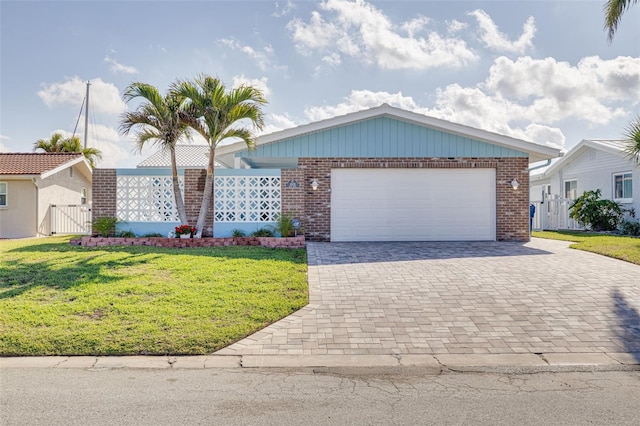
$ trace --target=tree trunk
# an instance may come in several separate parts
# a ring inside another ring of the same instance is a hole
[[[179,220],[181,225],[188,224],[188,221],[183,198],[179,183],[179,179],[175,155],[175,151],[171,149],[171,156],[172,178],[173,190],[175,201],[176,208],[178,213]]]
[[[203,229],[205,225],[206,219],[213,195],[214,179],[215,148],[211,146],[208,165],[202,202],[196,226],[196,233],[193,238],[201,238]],[[213,228],[214,224],[212,222],[212,235],[214,231]]]

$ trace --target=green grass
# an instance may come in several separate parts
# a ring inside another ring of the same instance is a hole
[[[537,231],[532,233],[532,237],[569,241],[576,242],[569,247],[603,255],[640,265],[640,238],[612,235],[605,235],[601,234],[576,231]]]
[[[150,247],[108,247],[88,248],[68,245],[69,236],[24,240],[0,240],[0,355],[109,355],[140,354],[207,354],[224,347],[294,312],[308,303],[306,252],[301,249],[270,249],[259,247],[235,247],[170,249]]]

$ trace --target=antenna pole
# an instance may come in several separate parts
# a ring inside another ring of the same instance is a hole
[[[84,140],[84,147],[86,150],[88,143],[87,145],[88,139],[88,128],[89,106],[89,93],[90,81],[87,81],[86,84],[85,111],[85,119]]]

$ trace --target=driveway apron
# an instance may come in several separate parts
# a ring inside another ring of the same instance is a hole
[[[569,243],[550,240],[534,239],[528,243],[482,242],[345,243],[308,243],[308,274],[310,303],[305,308],[222,350],[216,354],[253,355],[466,354],[640,352],[640,266],[594,254],[568,248]]]

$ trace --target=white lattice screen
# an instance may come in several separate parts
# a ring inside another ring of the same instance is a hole
[[[280,213],[281,203],[280,177],[270,176],[221,176],[214,179],[214,221],[219,222],[262,222],[275,221]]]
[[[219,222],[266,222],[275,221],[280,213],[281,201],[280,176],[217,176],[214,181],[214,221]],[[136,222],[175,222],[179,221],[173,195],[172,180],[171,176],[118,176],[116,200],[118,218],[125,221]],[[180,177],[180,186],[184,195],[184,181]]]
[[[174,199],[171,176],[117,176],[117,192],[116,196],[117,216],[120,220],[136,222],[174,222],[179,221],[176,208],[174,204]],[[179,178],[181,190],[184,194],[184,186],[183,179]]]

